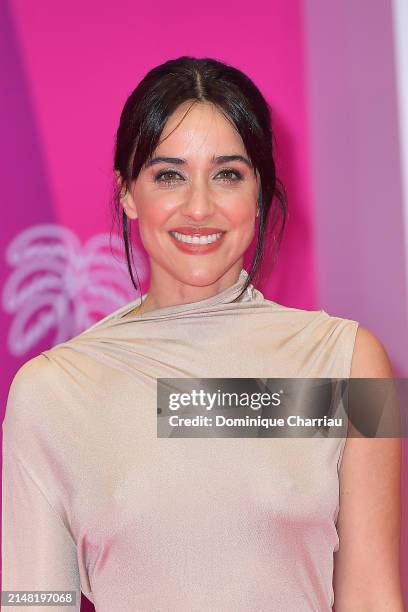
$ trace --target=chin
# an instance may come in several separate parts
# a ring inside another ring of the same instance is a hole
[[[186,284],[193,286],[200,287],[205,287],[215,283],[222,274],[217,274],[216,270],[201,270],[197,269],[189,273],[187,270],[183,271],[180,276],[179,279]]]
[[[176,275],[180,281],[191,286],[204,287],[211,285],[216,282],[228,272],[233,264],[229,266],[225,266],[225,264],[217,263],[201,265],[196,262],[195,264],[191,264],[189,268],[185,267]]]

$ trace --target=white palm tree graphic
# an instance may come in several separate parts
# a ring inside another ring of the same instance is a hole
[[[6,250],[6,260],[13,269],[5,284],[2,296],[2,304],[5,311],[14,315],[8,335],[8,350],[17,357],[26,353],[50,331],[55,328],[54,344],[62,342],[82,331],[117,308],[138,297],[131,283],[123,257],[123,246],[118,236],[114,234],[111,240],[112,250],[109,245],[109,233],[99,233],[82,245],[75,233],[66,227],[55,224],[39,224],[24,230],[13,239]],[[134,249],[139,281],[143,282],[147,275],[147,267],[144,255],[134,245]]]

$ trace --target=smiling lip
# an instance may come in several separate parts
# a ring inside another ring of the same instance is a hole
[[[207,236],[209,235],[224,232],[221,229],[213,227],[206,227],[196,228],[189,226],[180,226],[170,230],[180,233],[188,235]]]
[[[193,255],[203,255],[217,250],[223,242],[226,232],[221,230],[217,230],[217,228],[194,228],[185,226],[183,227],[179,227],[169,232],[170,237],[175,245],[180,251]],[[207,236],[213,234],[222,234],[218,239],[208,244],[187,243],[179,240],[171,233],[173,231],[181,234],[185,234],[191,236]]]

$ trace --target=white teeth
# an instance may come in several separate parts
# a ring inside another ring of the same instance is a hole
[[[210,244],[218,239],[222,236],[223,232],[213,234],[206,236],[197,236],[187,235],[177,232],[170,232],[178,241],[194,244]]]

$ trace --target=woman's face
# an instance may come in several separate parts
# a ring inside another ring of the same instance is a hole
[[[259,173],[255,174],[241,138],[233,126],[216,107],[207,103],[196,103],[181,122],[183,116],[191,102],[181,105],[167,122],[151,160],[143,167],[123,203],[126,213],[131,219],[138,218],[141,240],[150,258],[152,276],[169,275],[182,283],[194,286],[207,286],[226,275],[237,277],[242,266],[244,253],[253,238],[259,185]],[[205,234],[200,238],[195,235],[201,231]]]

